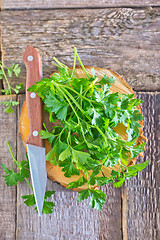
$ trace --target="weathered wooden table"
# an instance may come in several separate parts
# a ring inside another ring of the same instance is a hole
[[[73,47],[76,46],[84,64],[102,67],[111,68],[121,74],[137,93],[138,97],[145,101],[142,107],[144,118],[144,132],[148,140],[144,159],[149,159],[150,164],[145,170],[129,181],[120,189],[116,189],[109,185],[103,188],[107,195],[107,201],[102,212],[90,209],[87,202],[77,203],[77,193],[76,193],[48,180],[47,189],[52,189],[57,191],[54,199],[56,206],[53,214],[39,218],[32,208],[26,208],[20,196],[28,193],[28,189],[24,183],[20,184],[16,187],[6,187],[2,177],[3,171],[0,166],[0,240],[10,240],[14,239],[23,240],[120,240],[160,240],[160,234],[160,145],[160,44],[160,2],[156,0],[119,0],[103,1],[97,0],[79,1],[67,0],[53,1],[49,0],[39,1],[2,0],[0,16],[1,37],[0,41],[1,53],[1,59],[7,66],[16,61],[23,68],[19,79],[14,79],[11,83],[14,87],[16,83],[25,82],[25,67],[22,61],[23,52],[27,44],[32,45],[38,49],[43,59],[44,75],[48,76],[55,69],[51,64],[53,55],[71,66],[73,60]],[[3,112],[4,107],[0,104],[0,163],[11,165],[11,158],[5,141],[9,141],[17,159],[22,160],[25,156],[25,151],[18,128],[18,121],[23,101],[25,97],[23,90],[18,97],[20,104],[13,114],[7,114]],[[0,88],[6,88],[5,82],[0,82]],[[9,98],[1,94],[0,101]]]

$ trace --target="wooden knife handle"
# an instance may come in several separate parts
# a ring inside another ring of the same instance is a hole
[[[42,115],[42,102],[39,96],[33,92],[31,92],[27,91],[27,89],[38,81],[40,81],[42,77],[42,63],[40,55],[36,49],[31,46],[27,46],[23,57],[23,60],[25,64],[27,73],[26,82],[26,99],[28,115],[30,127],[30,130],[28,138],[26,142],[28,144],[30,144],[43,147],[43,142],[38,132],[43,129],[42,128],[42,120],[43,122]]]

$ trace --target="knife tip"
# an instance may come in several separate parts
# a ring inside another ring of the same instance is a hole
[[[40,217],[42,216],[42,212],[38,211],[39,218]]]

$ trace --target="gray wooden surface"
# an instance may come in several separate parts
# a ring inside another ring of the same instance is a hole
[[[145,101],[141,108],[145,117],[144,126],[144,132],[148,140],[144,159],[138,159],[142,161],[148,159],[150,163],[147,169],[129,181],[120,189],[116,189],[109,185],[103,188],[107,195],[107,201],[102,212],[90,209],[87,202],[77,203],[77,193],[70,191],[59,185],[48,180],[47,189],[57,190],[54,199],[56,206],[53,214],[40,218],[35,214],[33,209],[25,206],[20,196],[29,192],[28,187],[23,183],[16,187],[6,187],[2,176],[3,172],[0,166],[0,240],[89,240],[160,240],[160,234],[160,175],[159,171],[160,157],[160,91],[160,65],[160,44],[160,7],[160,2],[155,0],[133,0],[89,1],[63,1],[35,1],[3,0],[1,4],[0,19],[0,54],[0,60],[9,65],[15,62],[21,64],[22,70],[20,78],[15,78],[11,83],[12,87],[21,82],[25,83],[25,68],[21,58],[27,44],[31,44],[38,49],[42,56],[45,76],[49,74],[56,69],[52,66],[52,57],[56,56],[70,66],[73,61],[73,47],[76,46],[85,64],[102,67],[111,68],[124,76],[125,80],[137,91],[140,98]],[[6,141],[10,141],[14,154],[20,162],[25,156],[25,151],[17,125],[23,101],[25,97],[23,93],[18,97],[20,105],[14,113],[10,115],[3,113],[4,107],[0,104],[0,163],[11,164],[11,157],[7,148]],[[7,88],[4,81],[0,83],[0,88]],[[9,98],[2,95],[0,101]]]
[[[160,89],[159,81],[160,75],[160,46],[159,42],[160,36],[160,8],[146,8],[142,9],[122,8],[109,8],[107,9],[85,9],[81,10],[77,9],[67,10],[48,10],[16,11],[4,11],[1,13],[2,33],[2,50],[4,63],[10,65],[15,61],[22,66],[22,73],[19,79],[12,80],[13,85],[18,82],[25,82],[25,68],[22,62],[22,58],[24,50],[27,44],[37,47],[42,56],[44,65],[44,75],[47,76],[55,69],[52,64],[53,55],[68,65],[73,65],[73,48],[76,46],[81,58],[83,59],[83,63],[87,65],[110,68],[122,75],[131,86],[136,90],[155,90]]]
[[[12,168],[11,157],[8,150],[7,143],[5,142],[9,141],[12,147],[13,151],[16,157],[16,152],[17,143],[16,145],[17,125],[17,113],[16,111],[12,114],[6,116],[6,113],[2,112],[4,111],[4,106],[0,105],[0,220],[1,218],[0,225],[0,239],[12,240],[15,239],[16,221],[16,209],[17,195],[17,191],[16,187],[10,187],[12,188],[7,187],[2,176],[4,173],[1,164],[4,163],[10,168]],[[5,101],[10,99],[8,97],[0,96],[0,101]],[[13,100],[17,99],[14,96]]]
[[[107,200],[101,213],[88,207],[88,202],[77,203],[77,193],[66,189],[58,184],[52,182],[48,179],[47,190],[56,190],[54,201],[56,206],[53,214],[39,218],[33,208],[29,208],[24,205],[20,196],[30,192],[26,184],[22,183],[16,187],[6,187],[4,181],[1,176],[1,189],[0,193],[1,211],[0,239],[20,239],[28,240],[32,239],[41,240],[57,240],[61,239],[82,240],[96,240],[100,239],[107,240],[143,240],[159,240],[160,236],[160,208],[159,191],[160,187],[159,164],[160,160],[159,157],[160,151],[159,147],[160,117],[160,93],[138,93],[139,98],[145,101],[142,106],[142,110],[145,118],[144,123],[144,133],[148,138],[144,159],[148,159],[150,162],[149,166],[141,173],[127,182],[121,189],[116,189],[109,185],[102,187],[107,196]],[[0,126],[1,143],[0,161],[9,164],[12,159],[8,152],[6,141],[9,140],[16,156],[19,161],[25,158],[25,151],[17,125],[22,104],[25,97],[24,95],[19,95],[20,106],[13,115],[8,115],[4,113],[1,104],[0,114],[2,117],[2,123]],[[0,100],[4,100],[4,96],[0,96]],[[2,168],[0,170],[2,175]]]
[[[125,6],[133,7],[156,6],[160,6],[160,2],[157,0],[140,0],[142,1],[136,0],[109,0],[111,1],[105,0],[83,0],[79,1],[73,0],[61,0],[57,1],[47,0],[46,1],[40,0],[41,1],[27,0],[23,1],[19,0],[3,0],[2,3],[2,9],[34,9],[34,8],[38,9],[43,8],[41,9],[47,8],[45,9],[54,8],[63,8],[61,9],[68,8],[93,8],[98,7],[96,8],[115,7],[123,7],[121,6],[127,7]]]
[[[138,97],[144,101],[142,110],[144,115],[144,135],[148,138],[148,142],[146,148],[144,159],[145,160],[149,159],[150,163],[148,167],[147,167],[145,171],[141,172],[134,178],[133,177],[131,181],[127,181],[127,184],[125,184],[127,191],[127,208],[128,206],[127,215],[128,239],[137,240],[145,239],[150,240],[154,239],[159,240],[160,238],[160,200],[159,196],[160,186],[160,143],[159,139],[160,133],[160,94],[149,94],[139,93]]]
[[[73,240],[86,240],[108,239],[108,240],[117,239],[122,240],[121,233],[121,190],[113,188],[111,185],[104,188],[104,192],[108,195],[107,200],[104,208],[102,212],[95,210],[90,209],[87,201],[80,203],[77,202],[78,193],[66,189],[58,184],[51,182],[51,180],[48,180],[47,187],[48,190],[56,190],[56,192],[54,200],[56,207],[53,214],[49,216],[44,216],[40,219],[37,215],[33,210],[33,208],[29,209],[23,205],[23,200],[19,197],[26,194],[29,190],[25,184],[18,185],[17,190],[17,239],[19,240],[24,239],[28,240],[36,238],[37,240],[41,239],[46,240],[72,239]],[[17,131],[17,157],[19,161],[25,157],[25,150],[21,138],[19,131]],[[20,95],[19,98],[20,104],[18,112],[18,118],[21,111],[21,107],[25,97],[24,95]],[[34,231],[30,232],[31,228]],[[111,210],[114,209],[114,212]],[[115,223],[116,229],[114,226]]]

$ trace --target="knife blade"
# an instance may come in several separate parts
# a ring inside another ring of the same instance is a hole
[[[45,192],[47,180],[46,166],[45,155],[45,149],[43,145],[43,142],[39,134],[39,131],[42,130],[42,124],[43,120],[42,113],[42,102],[40,98],[36,93],[27,91],[27,89],[37,82],[41,80],[42,76],[42,63],[40,55],[36,49],[31,46],[27,46],[23,56],[23,60],[25,64],[27,73],[26,82],[26,101],[29,121],[30,129],[28,138],[26,142],[29,160],[31,176],[33,188],[35,199],[39,215],[41,216],[43,207]]]

